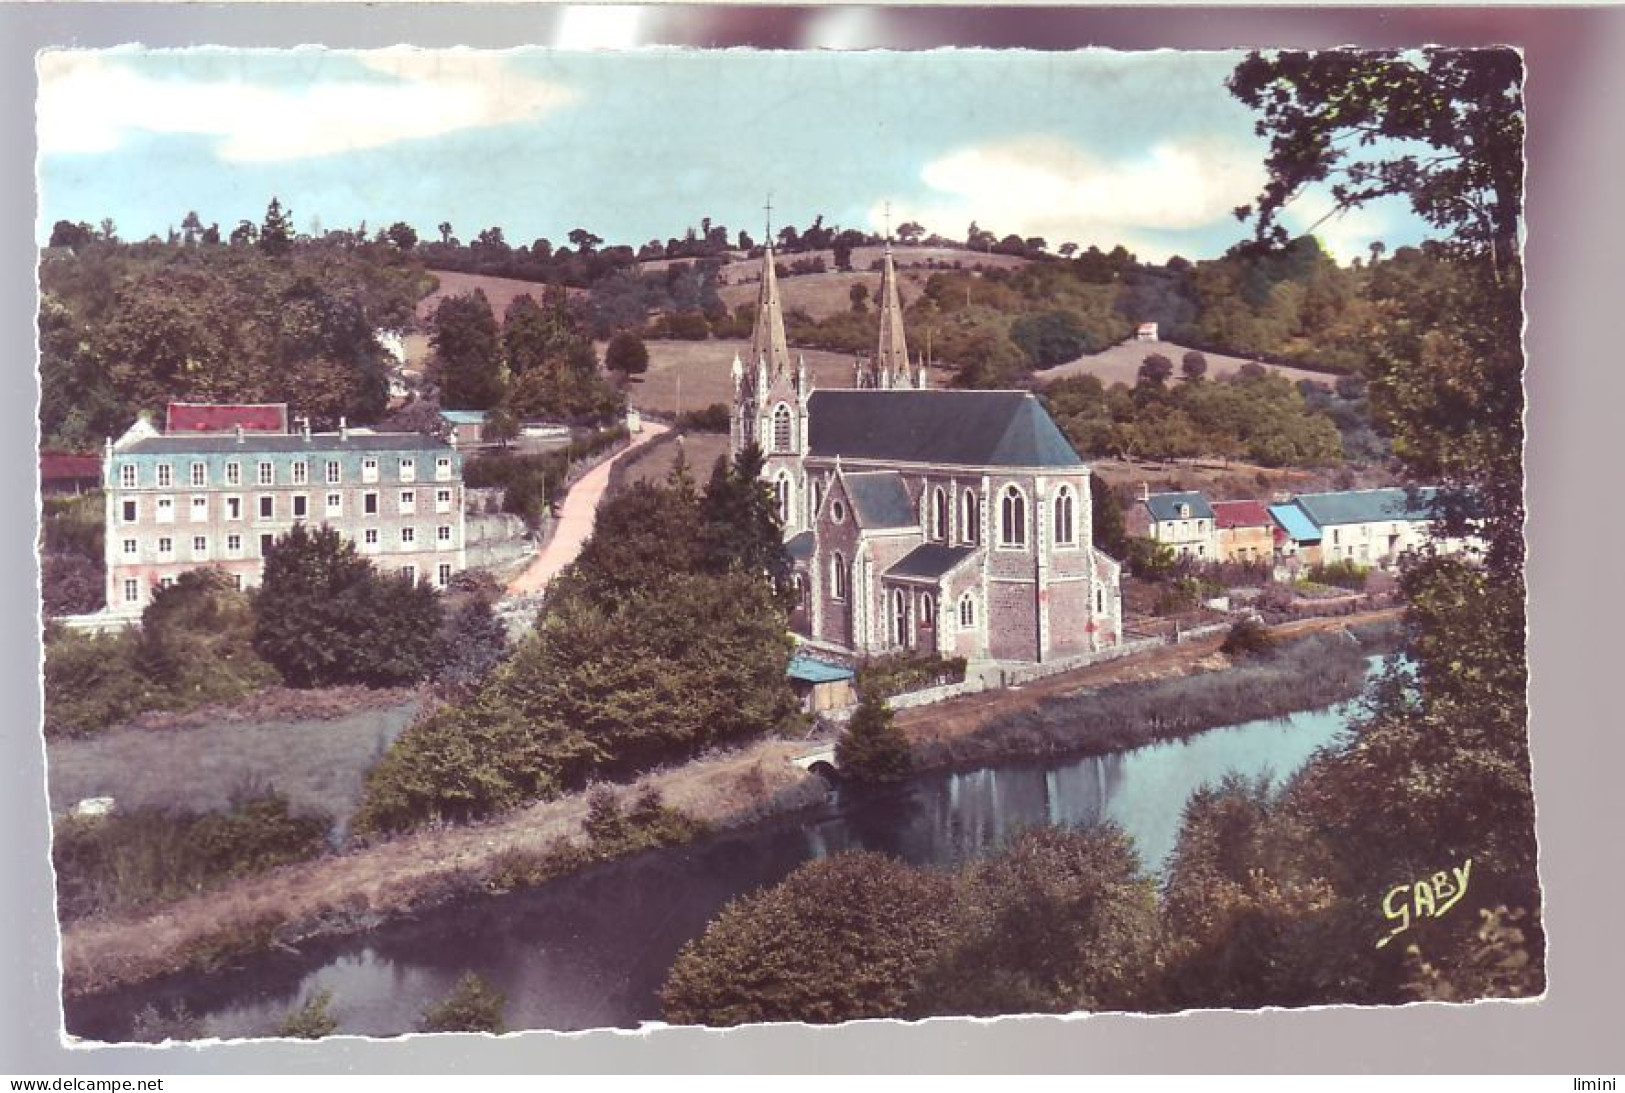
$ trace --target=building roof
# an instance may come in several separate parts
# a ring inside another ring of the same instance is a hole
[[[1155,494],[1142,499],[1154,520],[1159,522],[1186,518],[1199,519],[1214,519],[1214,513],[1206,499],[1200,492],[1187,491]],[[1180,515],[1180,505],[1189,505],[1190,511],[1188,518]]]
[[[853,679],[855,675],[853,669],[812,659],[802,654],[796,654],[791,658],[787,672],[788,677],[801,682],[817,684]]]
[[[1438,491],[1431,486],[1412,490],[1393,488],[1298,495],[1293,501],[1318,527],[1386,521],[1429,521],[1433,519],[1433,503]]]
[[[809,531],[802,531],[785,542],[786,552],[792,560],[804,560],[812,557],[815,549],[814,535]]]
[[[1217,527],[1223,529],[1249,527],[1268,527],[1272,524],[1271,518],[1263,503],[1255,500],[1232,500],[1230,501],[1216,501],[1211,504]]]
[[[879,529],[917,526],[918,522],[913,503],[899,475],[893,472],[843,473],[842,479],[860,526],[869,529]]]
[[[483,425],[487,416],[487,411],[479,410],[440,410],[440,417],[453,425]]]
[[[1083,463],[1034,394],[1019,391],[877,390],[815,390],[809,397],[809,454],[815,457],[861,459],[891,462],[980,467],[1084,468]]]
[[[874,364],[877,374],[885,374],[894,378],[899,386],[911,386],[909,362],[895,267],[889,240],[884,247],[881,284],[879,292],[879,313],[878,338]]]
[[[170,402],[167,408],[165,433],[208,433],[233,432],[239,427],[249,433],[288,433],[287,403],[253,404],[200,404],[180,402]]]
[[[776,256],[770,242],[764,249],[755,320],[750,343],[750,358],[745,364],[747,373],[754,378],[759,364],[765,364],[769,377],[774,376],[791,367],[776,271]],[[759,391],[758,396],[766,395]]]
[[[1300,508],[1291,503],[1268,506],[1269,515],[1290,539],[1298,542],[1313,543],[1321,541],[1322,537],[1321,531]]]
[[[962,562],[976,553],[974,548],[962,546],[950,546],[938,543],[926,543],[916,548],[889,568],[884,574],[886,578],[937,581]]]
[[[246,435],[240,439],[234,435],[195,435],[147,437],[130,443],[118,454],[161,455],[215,454],[243,453],[287,454],[303,452],[392,451],[424,451],[451,452],[454,448],[444,441],[419,433],[351,433],[346,438],[338,433],[312,433],[308,439],[301,434]]]
[[[41,483],[90,479],[101,479],[101,461],[99,456],[49,451],[41,451],[39,455]]]

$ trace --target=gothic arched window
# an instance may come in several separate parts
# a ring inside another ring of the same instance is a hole
[[[1019,488],[1010,484],[1003,492],[1001,506],[1000,546],[1008,547],[1023,547],[1026,542],[1026,500]]]
[[[1074,519],[1075,495],[1070,486],[1062,486],[1057,493],[1054,510],[1054,540],[1057,545],[1070,546],[1075,545],[1075,523]]]
[[[950,535],[950,516],[946,493],[941,486],[934,489],[932,506],[933,510],[933,535],[936,540],[946,542]]]
[[[975,491],[967,488],[962,495],[961,504],[961,522],[962,538],[965,543],[973,545],[978,542],[978,521],[979,505]]]
[[[975,603],[972,594],[966,593],[959,602],[959,624],[962,629],[974,628],[976,620]]]
[[[792,487],[788,474],[781,470],[775,480],[774,487],[778,515],[781,525],[788,525],[790,521],[792,497]]]
[[[933,597],[928,593],[921,593],[919,601],[919,624],[922,629],[932,629],[935,624],[935,606]]]
[[[781,403],[775,410],[773,416],[773,438],[774,450],[778,452],[787,452],[792,450],[792,416],[789,406]]]
[[[832,558],[832,582],[833,598],[838,601],[845,601],[849,593],[849,582],[850,572],[842,553],[836,552]]]
[[[906,593],[899,588],[893,591],[892,601],[895,644],[899,646],[909,646],[910,642],[908,608],[908,599]]]

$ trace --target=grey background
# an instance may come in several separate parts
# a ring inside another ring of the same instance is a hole
[[[1622,721],[1604,689],[1615,661],[1608,638],[1618,633],[1620,508],[1612,458],[1625,394],[1618,351],[1625,194],[1625,11],[1614,9],[1222,9],[1091,10],[666,8],[651,18],[651,41],[685,45],[918,49],[953,45],[1058,49],[1102,45],[1127,49],[1292,46],[1520,45],[1528,61],[1529,560],[1532,733],[1550,947],[1550,992],[1542,1002],[1242,1014],[862,1024],[830,1029],[661,1030],[650,1034],[525,1035],[495,1042],[463,1038],[168,1049],[64,1049],[57,1039],[60,1015],[39,714],[36,568],[29,517],[37,511],[34,448],[33,51],[46,45],[187,44],[385,46],[397,43],[491,47],[548,43],[557,13],[542,7],[406,6],[395,7],[0,4],[0,196],[12,226],[0,236],[0,452],[12,473],[0,478],[0,511],[14,516],[0,542],[4,694],[13,701],[0,768],[0,841],[8,867],[0,902],[5,941],[0,976],[0,1072],[28,1073],[676,1071],[1542,1072],[1597,1076],[1621,1070],[1618,1017],[1625,973],[1617,779]]]

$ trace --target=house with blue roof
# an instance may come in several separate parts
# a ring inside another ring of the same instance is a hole
[[[734,358],[730,437],[734,455],[755,444],[764,455],[763,475],[777,503],[800,600],[792,620],[809,644],[849,658],[916,650],[983,660],[1030,663],[1085,655],[1121,642],[1120,563],[1094,548],[1090,518],[1092,474],[1032,392],[931,389],[924,361],[909,359],[895,269],[889,246],[883,254],[876,353],[855,363],[852,387],[814,390],[804,362],[790,359],[771,248],[764,255],[749,362]]]
[[[1369,567],[1392,568],[1405,555],[1430,544],[1439,553],[1472,555],[1482,552],[1483,544],[1475,538],[1449,538],[1435,535],[1433,525],[1440,492],[1436,487],[1393,488],[1297,495],[1288,505],[1318,530],[1321,562],[1348,562]]]
[[[1218,560],[1217,523],[1214,511],[1203,494],[1193,491],[1153,493],[1143,484],[1140,495],[1125,514],[1125,526],[1131,534],[1149,538],[1169,548],[1176,558],[1189,558],[1200,561]]]

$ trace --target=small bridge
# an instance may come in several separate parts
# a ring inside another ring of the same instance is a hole
[[[836,748],[832,743],[793,757],[789,760],[793,765],[828,779],[835,777],[838,773],[835,755]]]

